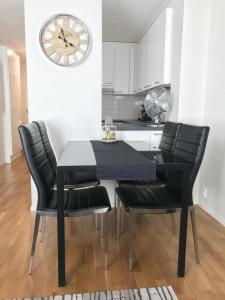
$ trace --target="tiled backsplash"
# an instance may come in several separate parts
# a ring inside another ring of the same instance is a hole
[[[138,115],[140,103],[144,103],[144,96],[137,96],[133,95],[125,96],[118,96],[103,94],[102,97],[102,119],[105,119],[106,117],[110,117],[113,119],[126,119],[124,120],[133,119],[138,119]]]

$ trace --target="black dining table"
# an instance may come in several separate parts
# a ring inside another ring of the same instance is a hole
[[[57,167],[57,220],[58,242],[58,285],[61,287],[65,286],[66,282],[65,277],[65,243],[64,220],[64,177],[66,173],[77,172],[95,172],[98,179],[101,180],[152,180],[156,178],[156,164],[142,153],[138,151],[123,141],[117,141],[116,143],[108,144],[98,141],[69,141],[66,145],[58,162]]]

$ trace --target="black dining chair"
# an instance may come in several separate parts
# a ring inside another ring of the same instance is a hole
[[[88,172],[81,172],[69,173],[65,174],[64,179],[65,185],[65,189],[73,189],[73,188],[77,189],[79,183],[80,187],[87,187],[96,186],[100,184],[100,182],[96,177],[96,173],[90,171]],[[49,139],[48,132],[44,121],[42,120],[38,120],[40,121],[33,121],[37,126],[41,136],[42,141],[46,156],[52,169],[54,174],[56,175],[57,163],[56,157]],[[41,217],[40,223],[41,241],[42,243],[43,239],[45,224],[45,217]],[[95,220],[96,226],[95,224],[96,230],[98,227],[98,221],[97,216],[96,214]],[[56,183],[54,187],[55,189],[57,188]]]
[[[166,157],[173,153],[175,146],[177,138],[181,125],[181,123],[171,122],[167,121],[169,122],[166,122],[164,127],[163,132],[158,151],[142,151],[142,153],[152,160],[154,160],[156,156],[160,154]],[[165,185],[164,178],[165,180],[164,171],[157,169],[157,174],[156,172],[157,178],[154,180],[137,180],[133,181],[129,180],[129,181],[124,180],[118,181],[118,185],[124,187],[129,186],[156,187],[154,188],[162,187]],[[174,235],[176,233],[175,224],[174,212],[171,212],[170,217],[171,217],[172,231]],[[117,206],[117,198],[115,194],[115,206]],[[123,223],[123,217],[122,219],[122,225]]]
[[[181,211],[180,227],[178,276],[184,276],[185,272],[185,263],[186,243],[187,227],[188,211],[190,209],[196,257],[196,262],[199,263],[199,255],[197,235],[195,211],[193,203],[193,197],[192,195],[194,183],[203,159],[209,132],[209,127],[201,127],[182,124],[179,131],[173,154],[165,163],[161,155],[157,157],[157,161],[158,169],[164,172],[165,176],[165,186],[160,188],[136,186],[118,187],[116,190],[119,200],[117,217],[118,231],[118,237],[120,237],[121,224],[120,215],[121,211],[120,207],[122,202],[129,220],[128,224],[129,234],[129,270],[132,271],[132,218],[134,214],[139,213],[149,214],[166,213]]]
[[[66,188],[73,188],[74,183],[77,187],[77,184],[83,184],[86,186],[95,186],[100,184],[99,180],[96,178],[96,174],[90,171],[88,172],[78,172],[70,173],[65,176],[65,182]],[[52,146],[50,142],[46,126],[44,121],[42,120],[38,120],[40,121],[33,121],[37,126],[39,130],[44,148],[47,158],[52,169],[54,173],[55,175],[56,173],[57,163],[55,154],[53,150]]]
[[[31,124],[19,126],[19,132],[28,167],[37,189],[38,195],[37,207],[35,221],[29,269],[29,274],[31,274],[39,226],[41,216],[57,217],[57,191],[55,188],[55,177],[56,175],[53,170],[46,155],[42,140],[37,124],[33,123],[29,123]],[[94,214],[103,214],[105,222],[104,235],[105,261],[105,268],[107,268],[108,244],[108,213],[111,209],[111,207],[107,192],[105,188],[101,186],[94,186],[82,187],[82,189],[78,183],[78,188],[68,189],[64,190],[64,213],[65,217],[73,217]]]
[[[181,124],[180,123],[170,122],[166,122],[164,127],[163,132],[158,151],[143,151],[141,152],[149,158],[154,160],[155,156],[159,154],[170,155],[174,150],[177,137],[178,134],[180,129]],[[128,180],[130,181],[124,180],[118,181],[118,185],[121,186],[140,186],[138,185],[145,186],[160,186],[164,184],[163,179],[164,179],[164,175],[162,171],[157,170],[157,176],[156,180],[148,181],[150,180]]]

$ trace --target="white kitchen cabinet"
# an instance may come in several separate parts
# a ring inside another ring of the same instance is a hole
[[[137,44],[134,51],[134,85],[134,93],[137,93],[142,91],[142,71],[142,66],[143,54],[143,50],[141,42]]]
[[[154,151],[159,150],[158,148],[161,140],[162,134],[162,130],[158,130],[156,131],[117,131],[117,139],[126,141],[128,144],[134,148],[139,151]]]
[[[150,146],[149,150],[151,151],[155,151],[159,150],[159,146],[162,136],[162,130],[159,130],[155,131],[150,131]]]
[[[114,74],[115,54],[115,47],[114,43],[103,43],[102,50],[102,87],[106,89],[113,89],[114,85]]]
[[[104,42],[102,48],[103,52],[102,71],[102,86],[104,90],[113,90],[115,94],[134,94],[134,64],[135,54],[134,50],[136,46],[135,44],[131,43]]]
[[[138,44],[136,48],[135,63],[134,89],[137,93],[151,88],[161,84],[170,84],[171,58],[171,45],[172,23],[172,8],[166,8],[151,26],[145,34]]]
[[[171,63],[172,29],[172,18],[173,10],[170,8],[166,8],[168,9],[164,10],[155,23],[156,23],[157,33],[158,31],[156,43],[157,47],[156,67],[157,65],[156,72],[156,79],[155,77],[156,82],[164,83],[165,84],[169,84],[170,82]]]
[[[115,47],[115,57],[114,78],[114,93],[117,94],[129,94],[130,86],[130,48],[129,44],[123,43],[117,43]]]

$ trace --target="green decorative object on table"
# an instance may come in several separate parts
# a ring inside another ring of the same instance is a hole
[[[106,143],[111,143],[116,142],[116,128],[113,124],[111,119],[106,119],[105,122],[105,124],[102,129],[103,129],[103,137],[102,141]]]

